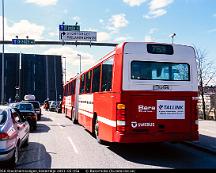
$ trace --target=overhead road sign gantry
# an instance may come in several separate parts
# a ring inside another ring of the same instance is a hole
[[[67,45],[76,45],[76,46],[80,45],[85,46],[83,45],[90,46],[88,45],[95,46],[109,46],[114,47],[118,44],[116,43],[99,43],[91,42],[93,43],[87,42],[71,42],[65,41],[63,44],[62,41],[35,41],[35,45],[64,45],[62,44]],[[13,44],[12,41],[7,41],[9,40],[5,41],[4,40],[4,44]],[[3,44],[3,42],[1,39],[0,44]]]

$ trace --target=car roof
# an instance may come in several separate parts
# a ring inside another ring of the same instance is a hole
[[[18,104],[31,104],[32,106],[32,103],[26,102],[21,102]]]

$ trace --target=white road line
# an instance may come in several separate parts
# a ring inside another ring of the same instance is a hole
[[[62,130],[63,128],[58,122],[57,124]]]
[[[67,137],[74,150],[77,155],[78,153],[78,151],[71,138],[69,137]]]

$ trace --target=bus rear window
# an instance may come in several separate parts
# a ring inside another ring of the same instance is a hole
[[[190,79],[190,68],[189,64],[183,63],[178,63],[162,62],[142,61],[132,61],[131,64],[131,79],[134,80],[155,80],[174,81],[189,81]]]

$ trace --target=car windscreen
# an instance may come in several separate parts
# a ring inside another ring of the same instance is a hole
[[[38,102],[29,102],[32,103],[34,108],[40,108],[40,106]]]
[[[0,125],[4,124],[6,122],[7,116],[7,111],[0,109]]]
[[[26,110],[33,111],[33,107],[32,104],[20,104],[18,108],[20,110]]]

